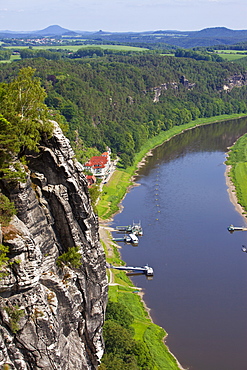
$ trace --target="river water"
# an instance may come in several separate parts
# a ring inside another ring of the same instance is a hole
[[[228,225],[242,226],[246,225],[245,220],[235,209],[229,198],[226,184],[224,164],[227,148],[233,144],[237,138],[247,131],[247,119],[239,119],[195,128],[179,135],[153,150],[153,155],[148,158],[146,163],[139,171],[136,181],[139,185],[131,189],[122,202],[123,211],[115,216],[112,226],[127,225],[140,220],[144,231],[138,247],[120,243],[122,259],[129,265],[142,266],[147,263],[154,268],[154,278],[148,281],[145,276],[137,276],[132,279],[137,286],[143,288],[145,302],[150,309],[153,321],[164,328],[168,333],[166,343],[184,368],[195,370],[247,370],[247,254],[241,251],[242,244],[247,244],[247,232],[235,232],[231,235],[227,229]]]

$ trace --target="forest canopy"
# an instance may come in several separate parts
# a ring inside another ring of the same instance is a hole
[[[70,139],[77,154],[84,160],[84,154],[87,148],[96,148],[99,152],[104,151],[108,145],[114,154],[118,155],[121,159],[121,164],[126,167],[132,164],[135,153],[139,151],[146,140],[175,125],[180,125],[200,117],[208,117],[216,115],[247,112],[247,88],[244,83],[241,88],[232,86],[226,90],[222,87],[228,85],[233,76],[245,76],[244,67],[228,62],[217,62],[180,57],[163,56],[156,54],[142,54],[140,55],[105,55],[101,57],[70,60],[49,60],[42,58],[27,59],[3,66],[0,72],[0,78],[3,90],[10,77],[16,75],[21,68],[32,68],[40,79],[43,90],[46,94],[45,101],[50,113],[55,116],[58,112],[63,118],[68,127],[67,135]],[[32,134],[37,137],[39,131]],[[5,119],[9,120],[8,116],[4,115]]]

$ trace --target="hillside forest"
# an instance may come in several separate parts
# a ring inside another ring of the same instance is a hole
[[[138,152],[146,140],[176,125],[180,125],[200,117],[208,117],[222,114],[241,113],[247,113],[247,88],[245,78],[245,67],[235,63],[217,61],[197,60],[189,58],[147,54],[139,55],[104,55],[103,57],[53,61],[42,58],[26,59],[2,65],[0,73],[1,92],[5,89],[18,74],[19,70],[25,67],[31,67],[40,81],[46,95],[45,100],[51,118],[59,120],[64,130],[71,141],[79,160],[83,162],[87,159],[89,148],[93,148],[95,153],[104,151],[109,146],[114,154],[121,158],[120,164],[124,167],[130,166],[133,162],[134,155]]]

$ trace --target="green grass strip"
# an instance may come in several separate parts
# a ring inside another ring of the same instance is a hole
[[[155,360],[155,364],[158,369],[166,370],[176,370],[179,368],[176,360],[172,354],[171,354],[166,346],[164,346],[163,340],[165,333],[165,331],[160,327],[154,324],[151,324],[146,330],[144,334],[144,340],[148,347],[150,351],[153,355]]]
[[[236,194],[238,202],[244,209],[246,214],[247,210],[247,133],[239,139],[232,147],[230,151],[227,159],[226,164],[232,166],[229,174],[232,181],[234,185],[236,190]]]

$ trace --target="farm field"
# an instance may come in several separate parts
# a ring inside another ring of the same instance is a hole
[[[247,56],[247,50],[242,50],[244,51],[238,50],[217,50],[217,54],[218,54],[223,58],[229,61],[233,61],[234,60],[243,58]]]
[[[113,50],[134,51],[138,51],[149,50],[145,48],[121,45],[110,45],[104,44],[100,45],[96,44],[84,45],[86,44],[82,44],[80,45],[64,45],[48,46],[44,45],[34,46],[32,48],[33,50],[37,50],[44,49],[44,50],[49,49],[53,49],[57,50],[58,49],[65,50],[69,50],[73,52],[75,52],[79,49],[84,48],[93,48],[97,47],[97,48]],[[17,50],[26,49],[29,47],[27,46],[9,46],[4,48],[8,49],[12,49]]]

